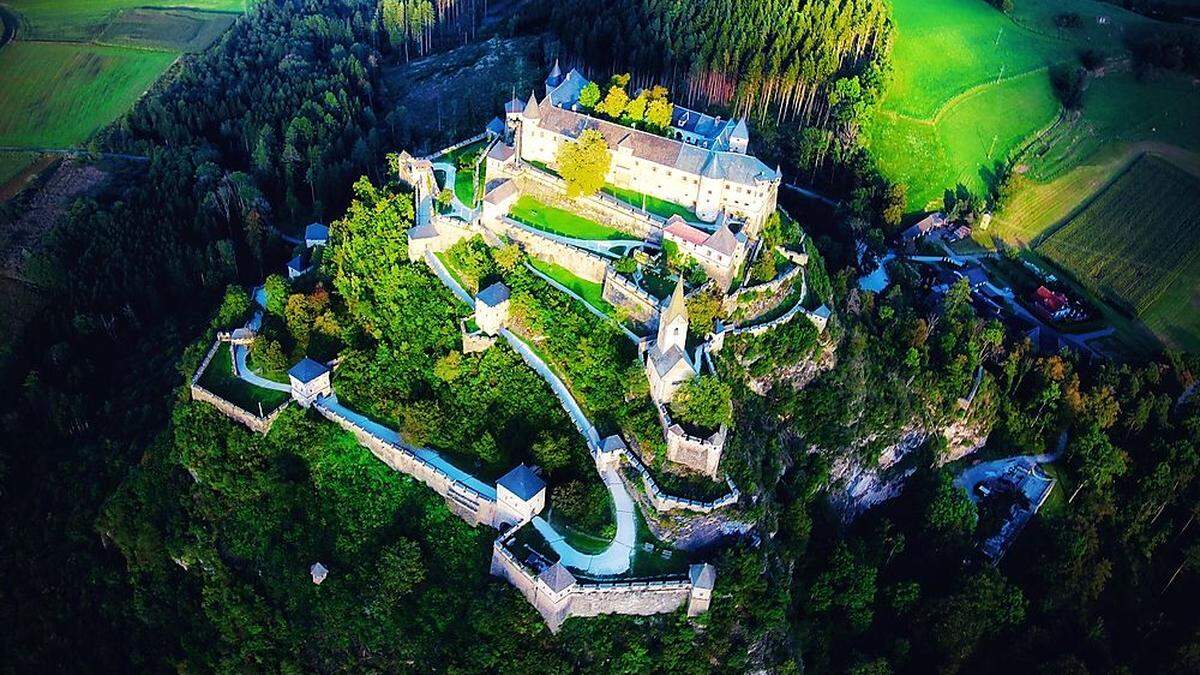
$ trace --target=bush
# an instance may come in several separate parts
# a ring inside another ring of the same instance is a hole
[[[212,322],[212,328],[224,329],[237,327],[244,323],[250,314],[252,306],[252,302],[247,292],[241,287],[231,284],[226,290],[222,303]]]
[[[682,384],[676,392],[671,403],[671,409],[677,419],[705,429],[715,429],[732,421],[731,389],[728,385],[714,376],[707,375],[694,378]]]

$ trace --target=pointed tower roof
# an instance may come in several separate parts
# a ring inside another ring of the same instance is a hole
[[[743,115],[737,122],[731,134],[731,138],[749,139],[749,132],[745,117]]]
[[[537,119],[540,117],[538,109],[538,104],[535,93],[531,91],[531,95],[524,109],[523,116],[530,119]]]
[[[559,78],[562,74],[559,63],[559,60],[556,58],[552,69],[549,74],[549,78]]]
[[[676,286],[667,306],[660,317],[660,325],[669,325],[676,317],[682,317],[686,322],[687,318],[687,311],[683,280],[681,275],[677,282]]]

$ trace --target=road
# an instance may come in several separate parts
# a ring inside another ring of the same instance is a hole
[[[117,159],[131,161],[145,162],[149,160],[149,156],[119,153],[95,152],[80,148],[21,147],[15,146],[0,146],[0,152],[17,153],[29,153],[58,154],[72,156],[84,155],[98,157],[104,159]]]

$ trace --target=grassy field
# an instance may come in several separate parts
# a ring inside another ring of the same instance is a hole
[[[632,190],[608,185],[602,189],[603,192],[639,209],[643,209],[648,212],[666,219],[674,215],[678,215],[688,221],[695,222],[699,220],[694,211],[676,203],[654,197]]]
[[[611,316],[615,315],[615,308],[602,297],[603,286],[599,283],[591,282],[581,278],[559,265],[536,259],[530,259],[531,264],[538,270],[577,294],[594,307],[602,312]]]
[[[147,6],[139,0],[8,0],[5,8],[19,23],[15,40],[0,51],[0,145],[24,148],[75,148],[83,146],[94,134],[121,116],[183,53],[201,51],[226,31],[248,4],[248,0],[185,0],[162,7]],[[31,164],[28,159],[8,152],[0,157],[0,175],[16,175]]]
[[[260,402],[263,413],[268,414],[290,397],[289,393],[252,385],[233,375],[229,343],[223,343],[201,376],[198,384],[209,391],[244,409],[257,415]]]
[[[521,195],[509,211],[509,216],[522,223],[547,232],[573,238],[593,240],[615,240],[632,239],[631,235],[583,217],[566,210],[549,206],[527,195]]]
[[[142,52],[112,47],[58,43],[33,43],[18,41],[0,50],[0,90],[6,92],[0,111],[0,145],[28,147],[58,147],[79,145],[92,134],[124,113],[175,59],[174,54],[159,52]]]
[[[1155,22],[1112,5],[1088,0],[1029,0],[1019,3],[1010,18],[981,0],[893,0],[893,17],[897,32],[892,57],[895,72],[877,114],[864,128],[865,137],[886,176],[908,185],[909,207],[917,211],[935,204],[945,190],[960,182],[979,193],[987,190],[994,165],[1016,154],[1057,119],[1060,107],[1049,85],[1048,67],[1057,63],[1076,64],[1079,51],[1093,47],[1119,59],[1124,56],[1123,37],[1133,27],[1151,25]],[[1197,93],[1183,97],[1183,78],[1165,77],[1151,83],[1136,83],[1131,76],[1118,74],[1092,81],[1083,115],[1088,124],[1065,125],[1055,150],[1037,155],[1029,177],[1043,182],[1068,172],[1110,143],[1156,140],[1175,142],[1160,124],[1165,117],[1169,126],[1191,113]],[[1082,22],[1077,29],[1060,29],[1053,20],[1061,12],[1077,12]]]
[[[89,41],[97,38],[109,23],[124,10],[143,8],[150,4],[142,0],[6,0],[6,4],[21,17],[22,25],[19,38],[25,40],[44,40]],[[251,4],[246,0],[180,0],[162,4],[171,8],[184,7],[203,10],[241,13]]]
[[[219,13],[180,8],[138,8],[123,11],[104,27],[95,39],[98,43],[166,51],[197,52],[202,50],[223,34],[236,21],[236,15],[229,13]]]
[[[1163,160],[1148,155],[1139,160],[1062,227],[1036,246],[1036,251],[1064,269],[1072,271],[1077,281],[1136,315],[1169,346],[1192,350],[1200,348],[1200,179]]]

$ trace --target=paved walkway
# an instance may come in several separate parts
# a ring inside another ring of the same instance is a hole
[[[285,384],[273,381],[258,375],[249,368],[246,362],[249,349],[244,345],[231,344],[239,378],[251,384],[268,389],[290,393],[291,389],[290,384]],[[266,302],[265,288],[260,286],[252,290],[253,297],[259,308],[248,321],[245,327],[253,331],[257,332],[261,325]]]
[[[474,299],[457,281],[433,251],[426,251],[425,256],[425,260],[441,281],[445,285],[462,301],[474,308]]]
[[[468,223],[474,220],[476,213],[474,209],[469,205],[465,205],[459,200],[455,186],[455,182],[457,169],[454,164],[447,162],[438,162],[431,164],[434,171],[443,171],[445,175],[443,185],[443,189],[449,189],[454,196],[451,205],[451,211],[443,215],[455,216]]]

